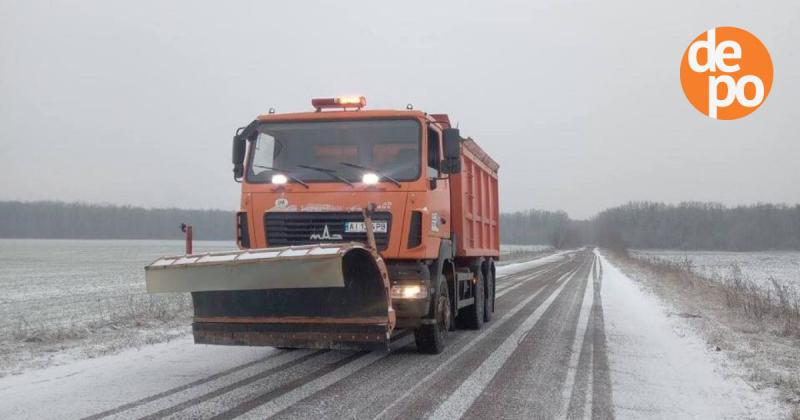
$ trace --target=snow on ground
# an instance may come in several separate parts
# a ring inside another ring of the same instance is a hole
[[[518,263],[514,263],[496,267],[496,276],[499,277],[515,274],[524,271],[562,259],[565,254],[572,252],[575,250],[569,251],[562,251],[528,261]]]
[[[0,419],[53,418],[56,412],[58,418],[80,418],[186,384],[241,365],[259,360],[276,353],[276,349],[266,347],[237,347],[194,345],[191,336],[169,342],[145,346],[140,349],[129,349],[117,354],[29,372],[25,374],[0,378]],[[146,377],[158,378],[158,380],[123,380],[131,371]],[[287,353],[287,357],[298,357],[302,355],[302,351]],[[267,362],[263,361],[256,364],[256,368],[262,368]],[[52,386],[43,385],[52,381]]]
[[[500,244],[500,257],[497,263],[498,266],[506,265],[531,260],[555,251],[552,246],[542,245],[518,245]]]
[[[696,418],[700,419],[741,418],[785,418],[787,414],[777,402],[777,396],[773,390],[756,391],[740,377],[741,373],[725,367],[730,365],[724,353],[712,351],[682,318],[668,317],[668,307],[654,296],[644,291],[601,255],[603,274],[601,291],[613,391],[614,411],[619,418]]]
[[[620,418],[786,418],[786,413],[778,403],[772,390],[755,391],[744,381],[723,352],[712,351],[684,319],[669,316],[669,307],[647,292],[601,256],[603,275],[601,288],[615,415]],[[61,418],[81,417],[191,383],[198,384],[179,392],[182,398],[198,395],[248,375],[271,364],[285,363],[287,358],[302,358],[304,350],[281,354],[270,348],[228,347],[194,345],[190,336],[164,343],[149,345],[115,354],[0,378],[0,418],[35,418],[52,417],[55,412]],[[527,262],[498,268],[498,275],[507,275],[559,260],[568,250]],[[120,381],[132,372],[141,377],[159,379]],[[213,375],[231,370],[229,376]]]
[[[69,362],[73,360],[105,354],[129,347],[167,340],[187,334],[191,311],[191,298],[187,295],[149,295],[145,291],[144,266],[160,256],[180,254],[184,251],[184,241],[154,240],[70,240],[0,239],[0,314],[0,376],[19,373],[27,369]],[[236,248],[234,243],[225,241],[195,241],[195,249],[201,252]]]
[[[184,250],[184,241],[148,240],[50,240],[0,239],[0,286],[4,292],[0,296],[0,334],[6,334],[25,326],[46,330],[57,328],[79,328],[109,321],[122,313],[137,310],[139,305],[158,304],[173,304],[177,306],[189,302],[187,296],[173,297],[148,295],[145,290],[144,267],[160,256],[182,254]],[[202,251],[235,249],[235,243],[223,241],[195,241],[195,250]]]
[[[631,254],[638,258],[656,258],[682,264],[689,262],[693,271],[705,277],[713,279],[726,279],[731,277],[734,265],[739,267],[744,277],[766,287],[772,287],[770,278],[774,278],[783,284],[792,284],[800,290],[800,252],[735,252],[701,251],[657,250],[635,250]]]
[[[528,251],[531,252],[539,252],[548,250],[554,247],[547,245],[529,245],[507,244],[500,244],[500,251],[501,255],[503,255],[521,251],[524,252]]]

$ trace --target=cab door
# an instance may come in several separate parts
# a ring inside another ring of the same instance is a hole
[[[428,196],[429,225],[426,229],[431,237],[450,238],[450,193],[449,176],[441,171],[443,153],[442,144],[442,134],[438,127],[429,123],[427,128],[426,157],[426,174],[429,191]]]

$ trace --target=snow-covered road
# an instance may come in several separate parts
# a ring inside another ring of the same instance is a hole
[[[676,328],[680,320],[668,318],[661,305],[604,259],[591,252],[570,252],[505,269],[504,278],[498,279],[496,312],[493,321],[477,331],[459,331],[451,336],[447,349],[440,355],[417,354],[413,344],[401,344],[391,353],[295,350],[194,345],[188,338],[0,379],[0,418],[262,418],[270,416],[285,418],[586,418],[638,417],[681,418],[749,418],[781,412],[767,394],[757,392],[722,370],[720,356],[705,349],[689,329]]]

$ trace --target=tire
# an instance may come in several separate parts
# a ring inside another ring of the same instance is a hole
[[[494,310],[495,300],[495,280],[492,268],[490,263],[488,267],[485,285],[485,289],[484,294],[485,298],[484,305],[484,311],[483,318],[485,324],[491,321]]]
[[[434,323],[430,324],[424,324],[415,330],[415,340],[419,353],[438,354],[444,349],[452,321],[451,318],[451,306],[447,283],[442,279],[439,284],[438,290],[434,307]]]
[[[485,298],[484,288],[485,282],[482,272],[478,269],[477,276],[477,281],[474,290],[474,304],[462,309],[460,315],[463,319],[463,322],[466,328],[478,330],[482,328],[484,322]]]

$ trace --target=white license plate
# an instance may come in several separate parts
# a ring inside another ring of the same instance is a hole
[[[346,222],[345,227],[345,233],[366,233],[366,226],[364,222]],[[372,221],[373,233],[386,233],[388,230],[388,223],[385,221]]]

